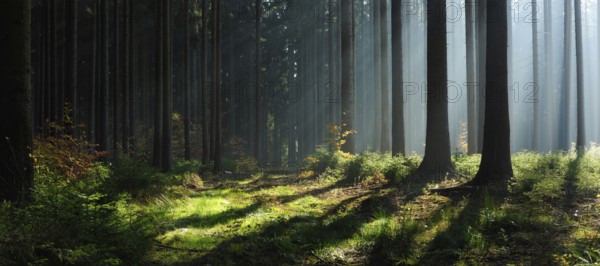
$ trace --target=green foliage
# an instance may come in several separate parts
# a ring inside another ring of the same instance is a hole
[[[151,242],[149,236],[137,215],[131,212],[127,206],[127,195],[112,196],[104,193],[104,183],[109,177],[109,170],[101,165],[96,165],[86,176],[66,184],[61,182],[65,178],[53,175],[37,175],[33,201],[26,207],[18,207],[5,203],[0,205],[0,264],[7,265],[128,265],[137,264],[149,248]]]
[[[346,177],[353,180],[358,179],[370,178],[382,174],[388,179],[399,181],[409,176],[418,166],[419,160],[415,157],[392,156],[390,153],[380,153],[366,152],[366,153],[353,157],[345,166],[345,173]]]

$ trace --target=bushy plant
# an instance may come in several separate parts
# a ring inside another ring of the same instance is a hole
[[[104,183],[109,177],[110,170],[100,164],[92,168],[85,177],[73,181],[67,184],[61,181],[65,178],[54,175],[36,175],[36,187],[33,193],[33,200],[25,207],[18,207],[5,203],[0,205],[0,264],[7,265],[124,265],[139,264],[142,257],[149,248],[151,241],[138,216],[126,208],[127,195],[111,196],[103,192]]]

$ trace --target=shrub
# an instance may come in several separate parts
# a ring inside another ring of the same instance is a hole
[[[34,265],[38,264],[53,265],[124,265],[139,264],[142,257],[150,247],[151,239],[140,222],[140,218],[126,209],[127,196],[123,195],[112,197],[102,192],[105,181],[108,177],[109,171],[105,166],[97,165],[90,170],[87,176],[64,185],[63,177],[52,175],[36,175],[36,187],[33,193],[33,199],[27,207],[22,208],[6,203],[0,204],[0,265]]]

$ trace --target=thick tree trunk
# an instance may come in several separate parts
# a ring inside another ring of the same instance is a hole
[[[401,1],[396,1],[392,0],[391,9],[392,7],[392,24],[391,28],[392,32],[392,110],[392,152],[395,156],[396,154],[405,155],[405,131],[404,110],[403,69],[402,28],[402,20],[401,16],[402,12],[402,5]]]
[[[113,0],[113,10],[114,14],[113,29],[113,42],[114,40],[113,49],[113,66],[112,70],[113,78],[112,90],[113,96],[112,98],[113,102],[113,111],[112,115],[113,131],[113,143],[112,150],[116,153],[119,149],[119,137],[120,133],[119,128],[119,110],[120,82],[121,77],[120,60],[120,38],[119,34],[120,30],[119,15],[119,0]]]
[[[2,60],[0,67],[0,79],[3,87],[0,91],[0,144],[0,201],[24,201],[29,198],[33,184],[33,162],[30,156],[33,147],[32,138],[31,82],[31,0],[2,0],[0,4],[0,53]]]
[[[584,89],[584,77],[583,54],[583,47],[582,24],[582,15],[581,11],[582,7],[581,0],[574,0],[575,16],[575,23],[576,45],[576,55],[577,77],[577,134],[576,145],[579,152],[583,151],[586,145],[585,128]]]
[[[446,9],[443,1],[433,0],[427,0],[428,15],[427,32],[427,109],[426,132],[426,141],[425,154],[422,162],[419,168],[419,172],[421,176],[442,177],[452,169],[448,117],[447,61]]]
[[[487,26],[487,48],[486,83],[486,96],[483,150],[481,164],[476,177],[469,183],[473,185],[484,185],[496,181],[500,181],[513,175],[510,153],[510,128],[508,94],[508,69],[507,46],[508,42],[507,33],[507,17],[506,12],[494,13],[498,10],[507,10],[506,1],[489,2],[488,17],[496,15],[497,19],[488,21]]]
[[[477,22],[477,75],[477,121],[477,151],[481,154],[483,145],[484,123],[484,118],[486,98],[485,99],[486,87],[486,69],[487,27],[487,1],[478,1],[477,6],[476,20]]]
[[[544,0],[544,23],[545,61],[544,65],[545,71],[545,78],[543,91],[545,92],[546,97],[544,105],[545,111],[543,127],[544,137],[543,143],[546,149],[554,150],[555,146],[556,133],[550,126],[550,122],[554,117],[555,90],[553,67],[554,67],[553,50],[553,42],[552,38],[553,34],[552,19],[552,0]]]
[[[354,78],[355,74],[354,67],[354,1],[341,1],[342,25],[341,39],[342,45],[342,132],[352,132],[352,134],[348,135],[342,149],[344,152],[353,153],[355,152],[355,142],[353,122],[355,110],[355,101],[354,96],[355,92],[354,83],[355,82]]]
[[[130,52],[131,40],[131,29],[130,16],[131,0],[124,0],[123,11],[124,28],[123,31],[123,40],[124,44],[122,49],[123,53],[123,65],[122,88],[122,103],[123,107],[122,118],[122,145],[124,153],[129,153],[129,123],[130,101],[130,89],[129,84],[132,77],[130,72],[131,58]]]
[[[334,12],[335,12],[335,0],[328,0],[328,80],[328,94],[326,99],[328,118],[328,124],[332,125],[336,124],[336,107],[335,109],[336,103],[334,94],[339,86],[337,86],[335,77],[336,69],[335,46],[334,31],[336,19]]]

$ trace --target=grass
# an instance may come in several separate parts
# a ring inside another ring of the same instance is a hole
[[[600,157],[597,148],[593,148],[582,158],[577,158],[574,153],[550,154],[520,153],[513,157],[515,176],[504,189],[483,190],[467,194],[441,195],[429,193],[428,188],[455,184],[458,180],[446,180],[440,183],[416,182],[405,178],[418,164],[418,159],[371,153],[341,158],[332,158],[322,154],[309,162],[315,169],[308,168],[297,175],[258,175],[242,177],[215,177],[203,179],[205,187],[177,200],[164,200],[149,204],[140,204],[138,208],[153,218],[153,223],[157,225],[156,245],[145,262],[157,265],[333,265],[360,264],[383,265],[495,265],[540,263],[547,265],[570,265],[600,262]],[[479,156],[455,156],[454,163],[459,172],[471,176],[476,172]]]

